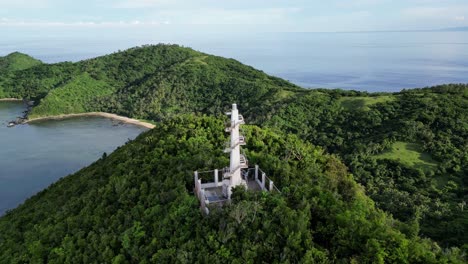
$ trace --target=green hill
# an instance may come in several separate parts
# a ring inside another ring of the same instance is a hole
[[[6,87],[11,83],[7,81],[9,81],[11,76],[14,76],[14,72],[24,70],[42,64],[42,62],[27,55],[17,52],[15,52],[0,58],[0,98],[10,97],[14,97],[19,95],[10,95],[10,93],[5,93]],[[21,98],[21,96],[16,98]]]
[[[22,70],[26,69],[42,64],[42,62],[27,55],[22,53],[16,52],[14,52],[4,57],[0,57],[0,72],[13,71]]]
[[[5,80],[4,84],[6,96],[31,99],[38,102],[39,106],[43,105],[40,111],[33,110],[31,116],[36,117],[52,114],[80,113],[84,108],[93,111],[106,111],[142,119],[158,120],[182,113],[200,112],[214,114],[219,113],[226,104],[236,101],[249,108],[258,105],[259,99],[270,104],[287,95],[288,90],[300,90],[297,86],[244,65],[234,60],[209,55],[179,46],[158,45],[130,49],[126,51],[76,63],[62,63],[50,65],[43,65],[16,73]],[[73,97],[75,101],[82,101],[81,105],[73,104],[76,109],[70,108],[69,96],[65,95],[58,101],[47,97],[50,91],[63,89],[68,83],[85,74],[89,76],[86,86],[100,86],[105,82],[107,87],[112,87],[112,92],[95,96],[92,102],[83,98],[89,97],[85,89],[75,89]]]
[[[295,136],[278,134],[252,126],[246,126],[248,156],[252,162],[260,164],[281,188],[282,193],[253,193],[237,190],[232,204],[203,218],[198,203],[192,192],[193,170],[226,165],[228,161],[220,148],[226,140],[223,120],[210,117],[183,116],[160,123],[157,127],[86,168],[57,182],[0,219],[0,263],[195,263],[268,263],[291,262],[317,263],[346,262],[360,263],[407,262],[421,263],[462,262],[455,252],[449,253],[433,247],[432,242],[416,237],[417,226],[406,225],[393,220],[375,208],[373,203],[347,172],[345,166],[335,157],[324,154],[322,150],[299,140]]]
[[[221,58],[174,45],[157,45],[137,48],[75,63],[43,64],[5,74],[0,73],[0,87],[4,87],[0,97],[30,98],[37,103],[29,116],[33,117],[94,111],[103,111],[156,122],[174,122],[178,116],[190,114],[218,116],[227,111],[225,107],[236,101],[249,123],[279,134],[293,134],[309,144],[319,146],[329,153],[336,155],[349,169],[356,181],[363,186],[367,195],[374,201],[376,206],[407,226],[417,226],[417,235],[433,239],[444,248],[456,246],[466,251],[468,247],[468,211],[465,206],[468,195],[468,152],[468,86],[464,84],[452,84],[429,88],[408,90],[391,94],[386,93],[374,94],[353,91],[331,90],[307,90],[230,59]],[[399,150],[398,145],[402,142],[418,147]],[[175,151],[169,156],[175,159],[181,158]],[[21,246],[21,241],[15,240],[10,246]],[[323,227],[314,226],[310,228],[314,232]],[[125,197],[122,203],[133,203]],[[133,177],[139,177],[140,173],[132,172]],[[416,166],[421,162],[430,162],[422,166]],[[81,199],[78,193],[74,198]],[[23,223],[30,223],[30,218]],[[365,244],[372,242],[366,239]],[[275,157],[284,158],[289,155]]]

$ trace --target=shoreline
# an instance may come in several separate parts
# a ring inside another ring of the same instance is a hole
[[[1,97],[0,102],[22,102],[23,100],[24,99],[12,98],[2,98]]]
[[[131,124],[151,129],[155,128],[155,125],[135,119],[130,118],[109,113],[101,112],[87,112],[89,113],[70,114],[66,114],[54,116],[50,116],[40,117],[29,119],[23,123],[32,123],[40,121],[51,120],[58,120],[71,118],[78,117],[102,117],[111,119],[121,121],[128,124]]]

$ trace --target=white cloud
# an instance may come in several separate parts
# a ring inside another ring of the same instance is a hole
[[[320,32],[343,31],[351,31],[370,30],[374,30],[373,26],[375,26],[373,22],[375,18],[371,12],[365,11],[357,11],[355,12],[349,12],[345,14],[316,16],[310,17],[303,21],[296,31],[307,31]],[[339,29],[337,26],[337,20],[339,24]]]
[[[201,8],[203,9],[191,10],[169,10],[156,12],[155,16],[165,21],[170,21],[175,24],[202,25],[259,25],[272,24],[270,25],[284,24],[291,20],[287,18],[302,10],[295,8],[276,8],[254,9],[208,9]]]
[[[17,20],[6,18],[0,18],[0,27],[5,26],[10,26],[39,27],[123,27],[146,26],[151,26],[168,25],[167,21],[162,22],[154,21],[141,21],[137,20],[131,21],[106,21],[102,22],[88,21],[66,22],[48,21],[35,21],[21,20]]]
[[[0,0],[0,9],[22,9],[41,8],[45,8],[50,6],[50,2],[47,0]]]
[[[419,7],[409,8],[402,10],[402,15],[407,18],[423,20],[437,19],[440,20],[448,20],[452,21],[454,20],[461,21],[465,21],[465,16],[459,14],[462,13],[468,13],[468,5],[464,5],[460,6],[436,7]]]
[[[176,3],[173,3],[178,1],[170,0],[123,0],[125,1],[120,1],[113,5],[114,8],[141,8],[158,7],[172,5],[176,5]],[[183,2],[182,5],[183,7]]]
[[[398,19],[401,24],[406,26],[406,28],[421,29],[432,29],[453,27],[462,25],[463,21],[465,21],[465,18],[463,14],[468,13],[468,5],[446,5],[442,6],[434,5],[428,6],[423,6],[408,8],[402,10]]]
[[[447,16],[449,12],[450,14],[450,9],[446,7],[414,7],[410,8],[407,8],[402,10],[402,14],[408,17],[417,18],[425,18],[436,17]]]
[[[390,0],[340,0],[336,2],[336,6],[344,8],[360,8],[379,5],[390,2],[388,1]]]

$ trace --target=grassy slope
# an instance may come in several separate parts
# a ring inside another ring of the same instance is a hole
[[[368,110],[370,106],[374,105],[378,103],[385,103],[393,101],[396,99],[394,95],[378,95],[380,96],[362,97],[358,96],[354,97],[344,97],[340,98],[339,102],[341,106],[348,110],[354,110],[359,109]]]
[[[428,153],[424,153],[420,145],[415,143],[401,142],[398,141],[394,143],[390,149],[376,156],[377,159],[388,159],[397,161],[407,165],[414,168],[418,168],[426,171],[430,171],[436,169],[437,164]]]

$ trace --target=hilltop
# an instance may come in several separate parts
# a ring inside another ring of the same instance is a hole
[[[417,237],[417,226],[404,224],[393,220],[375,207],[373,203],[347,172],[345,166],[335,157],[323,153],[321,149],[300,141],[296,136],[280,134],[253,126],[246,126],[247,148],[251,161],[264,167],[284,193],[246,193],[240,189],[236,190],[233,204],[223,210],[215,210],[206,218],[201,214],[197,199],[192,193],[193,183],[192,169],[226,165],[228,161],[220,148],[227,139],[224,132],[224,120],[211,117],[182,116],[160,123],[157,127],[77,173],[57,182],[0,219],[0,249],[0,263],[28,262],[67,263],[107,262],[118,263],[186,263],[303,262],[309,263],[352,262],[362,263],[403,262],[436,263],[449,261],[458,262],[456,252],[448,253],[433,247],[431,242]]]
[[[232,102],[236,102],[250,124],[254,124],[280,137],[295,135],[301,140],[288,143],[301,148],[308,143],[317,146],[341,160],[348,168],[354,185],[354,180],[363,186],[364,191],[358,193],[372,198],[362,206],[370,210],[383,210],[385,219],[396,219],[400,230],[410,239],[428,236],[444,248],[459,247],[462,251],[468,249],[468,209],[466,211],[468,163],[466,152],[468,148],[468,86],[464,84],[453,84],[421,89],[404,90],[398,93],[372,93],[338,90],[304,89],[234,60],[214,56],[175,45],[157,45],[136,48],[76,63],[43,64],[5,74],[0,73],[0,97],[28,98],[36,102],[30,116],[34,118],[84,112],[105,112],[172,125],[180,121],[179,116],[188,114],[220,116]],[[125,182],[129,184],[128,188],[138,189],[141,183],[131,180],[144,175],[114,164],[122,175],[129,175]],[[157,137],[141,137],[139,148],[146,150],[153,141],[173,140],[167,133]],[[274,159],[290,159],[298,153],[294,151],[270,157],[274,168],[280,170],[284,164]],[[141,192],[135,190],[132,197],[122,198],[115,210],[140,198]],[[104,160],[93,165],[94,176],[105,175]],[[17,209],[8,217],[9,221],[25,219],[25,224],[34,223],[35,219],[20,217]],[[323,242],[322,246],[332,256],[338,255],[348,259],[352,257],[334,252],[331,245]],[[271,146],[274,140],[264,138],[249,147]],[[171,160],[181,160],[182,156],[171,150],[164,157]],[[320,232],[321,228],[328,228],[329,222],[318,226],[310,225],[311,232]],[[151,175],[158,178],[165,174],[164,170],[153,169]],[[8,247],[22,247],[24,241],[14,240]],[[62,185],[53,185],[53,191],[66,193]],[[213,128],[205,137],[211,139],[219,132]],[[163,151],[174,146],[161,144],[156,151]],[[34,210],[30,202],[25,204],[22,210]],[[369,238],[358,242],[367,245],[375,241]],[[130,155],[132,146],[125,146],[122,151]],[[174,128],[171,133],[177,137],[182,128]],[[186,178],[185,192],[190,192],[190,182]],[[189,142],[194,146],[199,146],[201,138]],[[215,154],[215,148],[207,147],[204,151]],[[386,223],[385,227],[394,230],[396,224]],[[168,189],[160,189],[166,195],[174,197]],[[32,200],[44,203],[41,194]],[[83,199],[80,192],[69,198]],[[198,118],[187,126],[197,127]],[[287,167],[281,176],[290,175]],[[122,225],[129,222],[119,216]],[[82,188],[72,183],[69,188]],[[59,225],[51,224],[46,228],[55,228]],[[291,181],[282,186],[289,188]],[[146,161],[142,155],[138,162]],[[303,163],[301,169],[309,168]],[[209,156],[207,161],[215,162]],[[170,209],[177,211],[179,206]],[[379,245],[384,251],[386,246]],[[90,210],[96,209],[90,204]]]
[[[19,52],[15,52],[3,57],[0,57],[0,72],[24,70],[38,65],[42,64],[42,62],[28,55]]]
[[[75,63],[63,63],[37,66],[4,78],[0,78],[0,91],[3,86],[4,97],[27,98],[38,102],[30,115],[33,119],[42,116],[88,112],[109,112],[135,118],[156,120],[182,113],[200,112],[212,114],[220,113],[223,106],[235,101],[245,106],[256,106],[260,100],[272,103],[276,100],[289,95],[288,90],[299,90],[300,88],[288,82],[268,75],[251,67],[242,64],[237,61],[209,55],[186,48],[173,45],[157,45],[130,49],[126,51]]]

